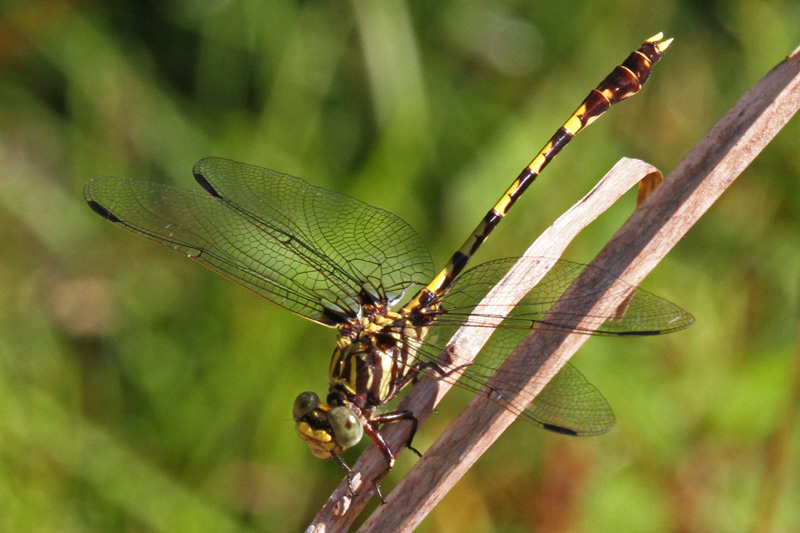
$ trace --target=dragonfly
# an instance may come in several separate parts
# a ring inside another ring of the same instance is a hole
[[[546,313],[586,265],[560,260],[501,322],[493,321],[494,333],[475,361],[462,360],[452,352],[446,362],[436,357],[442,351],[438,341],[462,326],[484,326],[500,312],[481,300],[518,260],[514,257],[490,261],[465,271],[468,262],[537,176],[576,134],[607,111],[610,106],[639,92],[655,64],[673,41],[658,33],[635,50],[596,87],[509,187],[438,274],[419,235],[398,216],[350,197],[272,170],[217,157],[200,160],[192,171],[203,192],[184,190],[158,183],[113,177],[99,177],[87,182],[83,193],[89,206],[103,218],[131,232],[175,250],[297,315],[337,331],[337,339],[329,367],[329,389],[324,401],[314,392],[302,392],[293,403],[293,417],[298,433],[316,457],[333,459],[345,472],[351,494],[353,473],[340,454],[360,442],[364,433],[379,447],[389,471],[397,459],[380,432],[384,424],[406,421],[412,426],[405,446],[419,454],[412,444],[418,421],[411,411],[386,409],[385,405],[424,374],[459,386],[493,401],[541,428],[569,435],[596,435],[608,431],[616,421],[607,400],[569,362],[536,397],[518,401],[504,390],[503,380],[486,384],[514,347],[532,329],[572,330],[569,306],[563,312],[564,325]],[[694,323],[692,315],[672,303],[599,271],[600,278],[619,283],[633,295],[623,316],[594,316],[590,328],[580,333],[617,336],[662,334],[683,329]]]

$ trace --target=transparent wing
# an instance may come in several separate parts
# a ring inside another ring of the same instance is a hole
[[[611,408],[601,393],[573,366],[568,361],[535,397],[524,394],[514,401],[511,392],[517,390],[518,386],[511,383],[514,378],[513,373],[496,374],[498,361],[504,360],[529,332],[517,329],[497,329],[474,362],[470,363],[451,354],[449,362],[445,363],[436,358],[443,348],[427,341],[408,341],[417,347],[417,357],[420,362],[435,362],[435,364],[420,367],[422,373],[484,397],[532,423],[549,430],[572,435],[587,436],[605,433],[615,425],[615,417]],[[456,380],[450,372],[457,369],[464,371]],[[493,384],[492,388],[486,385],[491,377]]]
[[[456,326],[467,324],[481,327],[484,318],[497,316],[490,307],[478,304],[518,259],[510,258],[482,264],[466,272],[455,282],[451,291],[441,298],[441,310],[425,342],[416,341],[419,346],[417,357],[420,362],[436,362],[427,368],[423,365],[425,373],[485,397],[533,423],[544,428],[573,435],[593,435],[607,432],[615,423],[613,412],[602,394],[568,362],[536,397],[526,396],[512,401],[512,392],[516,390],[513,371],[496,372],[514,349],[532,329],[576,331],[568,325],[576,315],[571,313],[568,305],[561,316],[544,323],[543,316],[572,282],[588,266],[560,260],[548,274],[512,311],[496,330],[473,363],[452,354],[446,365],[436,358],[440,352],[430,341],[448,339]],[[670,332],[689,327],[693,322],[693,317],[678,306],[640,289],[636,289],[606,273],[597,271],[599,275],[606,274],[608,281],[616,280],[616,286],[626,294],[634,294],[621,316],[619,307],[608,305],[609,313],[592,317],[599,331],[577,331],[581,333],[603,335],[652,335]],[[452,369],[465,369],[458,382],[447,375]],[[577,304],[592,294],[583,294],[572,301]],[[493,385],[490,389],[487,385],[491,377]]]
[[[303,180],[267,169],[219,158],[205,158],[194,166],[195,177],[206,190],[259,227],[265,227],[278,234],[278,240],[291,234],[293,241],[287,244],[298,254],[319,266],[320,270],[336,270],[351,283],[347,290],[364,290],[383,301],[395,301],[413,284],[427,284],[433,275],[433,265],[426,248],[416,232],[404,221],[392,213],[373,207],[345,195],[310,185]]]
[[[160,184],[112,177],[94,178],[84,188],[85,199],[94,210],[118,226],[180,252],[281,306],[302,316],[325,325],[335,325],[345,318],[356,316],[361,305],[372,300],[397,298],[410,286],[427,282],[433,271],[427,252],[413,229],[396,216],[343,195],[312,186],[297,178],[252,166],[219,159],[201,160],[195,170],[197,179],[210,194],[187,191]],[[224,195],[229,194],[245,205],[241,206]]]
[[[512,328],[575,331],[571,324],[577,313],[570,310],[579,308],[587,301],[597,300],[600,311],[588,317],[589,323],[596,331],[587,330],[586,333],[601,335],[656,335],[684,329],[694,323],[692,315],[674,304],[651,293],[634,287],[609,273],[590,266],[563,260],[559,260],[535,288],[530,291],[507,316],[501,327]],[[440,298],[441,315],[436,320],[436,325],[480,325],[480,318],[498,316],[491,306],[480,303],[486,294],[500,281],[519,258],[505,258],[481,264],[469,270],[456,280],[451,290]],[[592,269],[598,283],[596,288],[572,297],[558,315],[552,316],[545,322],[545,316],[553,305],[579,275],[586,269]],[[621,307],[610,300],[621,292],[626,298],[626,307]],[[615,293],[598,299],[596,295],[610,285],[614,285]],[[522,261],[537,261],[533,258]],[[469,319],[470,313],[476,319]]]

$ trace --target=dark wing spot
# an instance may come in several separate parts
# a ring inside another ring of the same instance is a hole
[[[194,176],[199,185],[211,195],[218,198],[221,198],[221,196],[214,188],[199,171],[195,170],[194,172]]]
[[[120,223],[123,221],[120,219],[105,207],[93,200],[87,200],[89,207],[98,214],[104,218],[114,223]]]
[[[557,433],[572,436],[576,436],[579,434],[573,430],[550,424],[545,423],[541,425],[545,429]]]

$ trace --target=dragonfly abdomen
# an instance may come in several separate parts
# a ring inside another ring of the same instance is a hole
[[[653,65],[658,61],[671,43],[672,39],[662,40],[662,34],[658,34],[645,42],[619,65],[592,91],[564,124],[550,139],[531,162],[519,175],[490,211],[484,217],[441,272],[404,307],[408,310],[418,308],[423,300],[433,300],[447,291],[475,253],[520,197],[548,164],[571,140],[579,132],[605,113],[610,106],[638,93],[649,76]]]

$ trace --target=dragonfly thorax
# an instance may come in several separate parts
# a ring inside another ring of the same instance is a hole
[[[370,430],[369,425],[381,423],[375,418],[379,407],[392,400],[411,379],[414,365],[416,340],[423,331],[410,325],[408,319],[383,307],[380,312],[364,313],[360,320],[351,320],[340,326],[340,332],[330,365],[329,382],[329,393],[324,404],[314,392],[303,393],[296,399],[293,412],[298,431],[315,456],[322,458],[335,457],[341,452],[359,442],[365,429]]]
[[[412,370],[414,351],[409,349],[407,320],[397,313],[383,309],[379,312],[365,313],[360,320],[353,320],[341,325],[336,347],[331,360],[329,380],[329,393],[324,404],[314,392],[301,393],[294,402],[293,415],[299,434],[306,442],[315,456],[322,458],[334,457],[360,441],[365,427],[374,417],[378,407],[392,400],[408,381],[409,374]]]
[[[340,336],[331,359],[329,381],[330,389],[344,391],[349,402],[362,409],[379,406],[391,400],[397,393],[399,384],[410,370],[408,353],[404,348],[402,319],[392,313],[395,316],[383,315],[377,320],[367,321],[357,332],[352,330]]]

